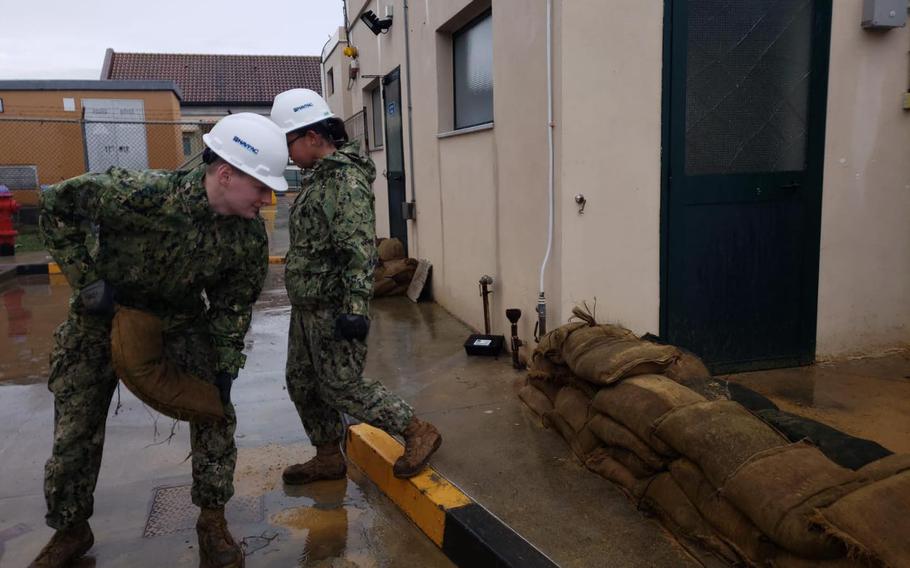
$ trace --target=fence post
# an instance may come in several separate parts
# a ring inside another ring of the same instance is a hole
[[[89,158],[88,145],[86,125],[85,116],[85,107],[83,106],[81,113],[80,125],[81,125],[82,136],[84,155],[84,164],[85,172],[89,172]]]

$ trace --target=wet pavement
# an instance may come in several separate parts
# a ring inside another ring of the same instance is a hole
[[[317,483],[311,488],[285,488],[280,480],[281,470],[290,463],[306,460],[314,454],[284,387],[285,340],[290,311],[283,289],[280,266],[272,267],[267,286],[257,307],[247,345],[249,360],[232,390],[238,414],[236,492],[226,511],[234,536],[243,540],[249,566],[361,566],[452,566],[442,553],[356,468],[350,468],[347,481]],[[188,428],[150,411],[122,387],[110,407],[103,461],[92,522],[97,541],[89,556],[77,566],[196,566],[198,562],[194,525],[197,512],[189,498],[190,474]],[[70,290],[60,276],[23,276],[0,285],[0,336],[8,345],[0,353],[0,566],[25,567],[52,533],[43,523],[43,465],[50,453],[54,401],[45,384],[53,330],[65,317]]]
[[[518,401],[516,393],[524,374],[511,368],[509,358],[468,358],[461,347],[471,330],[433,303],[414,304],[402,297],[375,300],[366,375],[379,379],[414,405],[419,415],[437,424],[445,441],[431,465],[564,567],[613,566],[632,567],[717,565],[717,561],[695,550],[698,561],[653,520],[642,515],[616,487],[580,466],[558,434],[544,429],[537,418]],[[447,559],[354,467],[345,481],[323,483],[306,490],[283,488],[279,474],[286,465],[309,458],[313,452],[285,390],[283,373],[289,312],[280,266],[271,266],[266,288],[257,304],[247,344],[248,362],[232,390],[238,414],[236,492],[227,512],[235,536],[243,539],[249,566],[451,566]],[[120,389],[109,414],[104,458],[93,518],[97,544],[81,566],[196,566],[195,512],[189,501],[188,428],[150,412],[125,389]],[[53,400],[45,385],[53,329],[65,318],[69,290],[60,276],[29,276],[0,281],[0,458],[0,567],[26,565],[52,532],[43,525],[43,466],[51,447]],[[730,376],[773,399],[784,409],[825,422],[852,434],[872,439],[895,451],[910,451],[910,353],[898,353],[882,358],[824,363],[810,367]],[[272,255],[286,252],[286,224],[288,196],[263,215],[270,231]]]
[[[742,384],[768,397],[783,410],[822,422],[854,436],[873,440],[896,453],[910,453],[910,351],[902,351],[879,357],[823,362],[807,367],[754,372],[727,376],[729,380]]]

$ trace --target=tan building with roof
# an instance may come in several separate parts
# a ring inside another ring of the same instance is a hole
[[[117,52],[108,47],[105,55],[100,78],[104,80],[169,80],[178,85],[183,95],[180,104],[182,117],[188,122],[183,127],[182,141],[185,157],[190,158],[202,150],[202,136],[213,123],[229,113],[250,112],[268,115],[275,95],[287,89],[302,87],[322,93],[319,56],[293,56],[147,53]]]

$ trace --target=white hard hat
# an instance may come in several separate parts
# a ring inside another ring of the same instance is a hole
[[[207,147],[228,163],[260,181],[275,191],[287,191],[288,185],[283,173],[288,163],[288,150],[285,137],[272,121],[263,116],[253,113],[237,113],[228,115],[217,122],[209,133],[203,135],[203,140]]]
[[[270,118],[285,134],[334,116],[325,100],[317,93],[308,89],[298,88],[282,92],[275,97],[271,111]]]

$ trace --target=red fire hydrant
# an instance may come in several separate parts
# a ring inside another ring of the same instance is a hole
[[[15,253],[15,242],[18,232],[13,227],[13,214],[19,211],[20,206],[13,197],[13,195],[5,185],[0,185],[0,256],[13,256]]]

